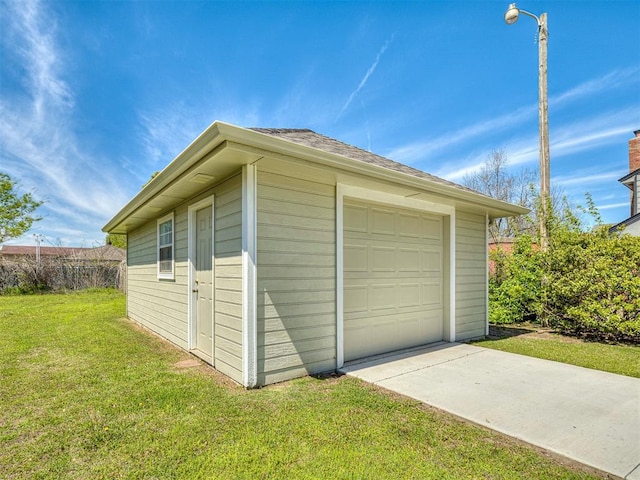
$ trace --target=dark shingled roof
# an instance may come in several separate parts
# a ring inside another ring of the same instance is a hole
[[[410,175],[478,194],[484,195],[471,189],[386,158],[372,153],[329,137],[319,134],[309,129],[258,128],[248,128],[250,130],[265,134],[295,143],[327,152],[343,156],[353,160],[361,161],[365,163],[376,165],[380,167]]]

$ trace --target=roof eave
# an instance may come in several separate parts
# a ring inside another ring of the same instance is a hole
[[[218,122],[214,122],[190,144],[171,162],[159,173],[146,184],[135,197],[128,202],[102,229],[103,232],[110,232],[123,222],[129,216],[168,186],[182,171],[186,170],[189,166],[212,150],[224,140],[220,138],[218,127]]]
[[[215,121],[203,132],[155,177],[101,229],[105,232],[111,232],[122,224],[131,215],[162,192],[177,178],[194,164],[208,154],[225,141],[248,146],[262,150],[304,159],[340,169],[401,183],[432,193],[442,194],[452,199],[484,208],[490,217],[494,218],[526,214],[530,211],[523,207],[427,179],[350,158],[297,143],[281,138],[218,121]]]

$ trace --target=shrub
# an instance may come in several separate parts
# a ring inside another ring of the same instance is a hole
[[[489,282],[490,310],[489,317],[492,323],[507,323],[532,321],[551,326],[566,333],[600,339],[640,343],[640,238],[624,234],[611,236],[605,228],[599,227],[585,232],[579,220],[566,206],[561,216],[549,215],[549,248],[545,251],[539,250],[531,237],[525,234],[517,239],[511,254],[499,251],[491,254],[496,266]],[[599,216],[588,196],[588,212],[599,221]]]

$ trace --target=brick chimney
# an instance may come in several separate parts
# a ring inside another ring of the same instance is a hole
[[[629,140],[629,172],[632,172],[640,168],[640,130],[636,130],[634,133],[635,137]]]

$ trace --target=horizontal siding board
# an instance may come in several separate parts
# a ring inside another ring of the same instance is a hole
[[[275,305],[269,305],[260,307],[260,315],[265,319],[283,317],[294,317],[306,315],[314,315],[328,313],[335,313],[335,304],[332,302],[312,302],[314,303],[292,304],[284,304],[278,303]]]
[[[259,377],[261,382],[288,379],[312,372],[317,364],[335,366],[335,278],[336,258],[335,235],[335,187],[297,178],[258,171],[257,261],[258,269],[258,351]]]
[[[463,211],[456,211],[456,340],[462,340],[479,336],[484,334],[486,322],[486,285],[487,279],[486,260],[487,237],[485,216]]]
[[[286,238],[291,241],[306,242],[333,243],[335,240],[335,232],[321,229],[296,226],[290,226],[263,224],[258,224],[258,235],[263,239],[273,239]]]
[[[304,209],[301,209],[297,204],[293,204],[283,200],[279,200],[260,198],[259,196],[259,202],[258,213],[270,213],[285,214],[292,217],[331,220],[335,218],[335,209],[329,208],[324,206],[308,205],[304,205]]]
[[[289,265],[311,267],[311,266],[330,267],[335,267],[335,254],[317,254],[307,253],[285,252],[279,252],[267,251],[265,252],[258,252],[258,260],[261,266],[270,266]]]
[[[316,314],[308,316],[297,316],[294,318],[285,318],[281,317],[266,319],[259,324],[259,331],[261,333],[274,331],[285,330],[289,328],[304,328],[308,327],[312,328],[316,326],[325,325],[335,325],[335,315],[333,313],[321,315]]]
[[[259,181],[261,186],[274,186],[283,190],[287,190],[307,192],[312,191],[317,195],[322,195],[333,198],[335,194],[335,186],[301,179],[291,176],[285,177],[278,173],[268,172],[263,170],[260,173]],[[284,183],[282,179],[286,179]]]
[[[285,368],[281,370],[271,370],[266,374],[262,374],[258,376],[260,384],[268,384],[281,382],[293,378],[310,374],[314,374],[331,371],[335,369],[335,357],[332,358],[319,361],[320,362],[306,362],[303,366],[290,368]]]
[[[284,292],[288,291],[292,292],[326,290],[335,290],[335,277],[317,278],[310,278],[298,279],[294,282],[287,278],[272,278],[266,279],[259,275],[258,278],[258,291],[263,291],[268,288],[268,292]]]
[[[216,290],[214,300],[215,322],[214,355],[216,368],[241,383],[242,379],[242,197],[242,182],[240,176],[235,176],[215,198],[215,261],[214,265],[215,285]]]
[[[257,306],[289,304],[306,304],[310,302],[326,302],[335,303],[335,291],[331,290],[321,290],[284,291],[278,292],[274,291],[268,292],[259,292]]]
[[[296,227],[302,229],[321,229],[327,231],[335,231],[335,218],[322,218],[320,219],[312,217],[297,216],[293,216],[287,213],[282,213],[259,211],[258,221],[259,225],[279,225],[292,227]]]
[[[265,372],[287,368],[291,368],[303,366],[309,363],[321,362],[333,357],[334,359],[333,348],[302,351],[291,350],[283,348],[275,352],[271,355],[267,355],[263,361]]]
[[[296,254],[302,254],[317,255],[327,257],[335,257],[335,246],[334,242],[330,243],[326,243],[305,241],[293,241],[284,239],[262,239],[258,249],[258,254],[267,253],[276,253],[281,255],[298,253]]]
[[[324,337],[325,338],[330,338],[335,336],[335,326],[331,325],[329,326],[325,325],[323,326],[319,326],[296,328],[290,328],[286,330],[273,331],[265,333],[261,340],[260,346],[269,345],[289,344],[292,342],[299,342],[305,340],[310,340]],[[333,341],[329,343],[329,347],[336,345]]]
[[[217,370],[231,378],[238,383],[242,384],[242,360],[235,357],[222,350],[216,349],[215,352],[216,363],[215,367]]]

